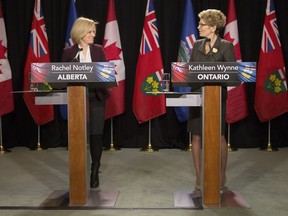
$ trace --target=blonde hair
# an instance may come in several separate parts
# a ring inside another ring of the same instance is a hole
[[[78,44],[80,43],[80,39],[84,37],[88,32],[87,31],[91,26],[95,26],[95,30],[96,30],[96,26],[98,23],[98,22],[88,18],[82,17],[80,17],[76,19],[72,27],[70,34],[72,40],[74,44]]]
[[[216,33],[220,33],[218,32],[225,27],[226,23],[226,17],[220,10],[212,9],[208,9],[199,13],[198,16],[199,18],[204,20],[207,25],[212,26],[216,26]]]

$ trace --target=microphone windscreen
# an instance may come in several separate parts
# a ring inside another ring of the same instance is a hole
[[[205,38],[205,42],[211,42],[211,39],[209,38]]]

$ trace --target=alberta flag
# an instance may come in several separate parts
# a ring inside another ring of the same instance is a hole
[[[70,0],[69,12],[68,19],[68,23],[66,32],[65,47],[72,46],[73,44],[70,34],[71,30],[75,20],[78,18],[77,13],[75,5],[75,1],[74,0]],[[59,107],[60,109],[61,117],[66,120],[67,120],[68,116],[67,111],[67,105],[60,105]]]
[[[195,16],[193,6],[191,0],[186,0],[184,12],[182,29],[180,45],[179,50],[177,62],[189,62],[193,47],[195,42],[198,37],[198,33],[197,29]],[[174,107],[178,119],[180,122],[187,121],[188,119],[188,115],[189,107]],[[177,92],[188,92],[192,91],[190,87],[174,87],[174,91]]]
[[[73,43],[70,35],[71,30],[75,20],[78,18],[77,11],[75,5],[75,0],[70,0],[69,12],[68,19],[68,23],[66,32],[65,47],[71,46],[75,43]]]
[[[35,93],[26,91],[30,91],[31,63],[44,62],[50,62],[49,50],[48,46],[48,42],[45,25],[44,21],[43,12],[41,8],[40,0],[35,1],[34,13],[32,23],[32,28],[30,34],[30,40],[26,62],[24,72],[24,82],[23,86],[25,92],[23,97],[26,104],[34,121],[38,125],[42,125],[48,123],[54,119],[54,112],[53,105],[35,105]]]
[[[243,83],[239,85],[241,86],[233,87],[229,87],[228,90],[228,96],[226,106],[226,120],[228,124],[231,124],[241,120],[248,116],[248,107],[246,95],[246,87],[245,83]],[[229,0],[228,4],[228,8],[227,23],[224,34],[224,39],[225,39],[233,43],[234,47],[235,56],[237,61],[240,62],[242,61],[240,46],[238,31],[238,24],[236,15],[235,4],[234,0]]]
[[[143,30],[141,41],[140,50],[137,64],[134,90],[133,103],[133,110],[137,120],[141,123],[148,121],[161,115],[166,113],[166,103],[164,94],[157,94],[156,92],[162,91],[161,87],[161,83],[163,75],[163,66],[159,42],[158,30],[156,17],[155,13],[153,0],[148,0],[147,4]]]
[[[276,17],[274,5],[272,0],[267,0],[266,14],[264,23],[260,53],[258,65],[254,106],[260,121],[263,122],[270,120],[288,111],[288,98],[286,77],[286,73],[281,46],[279,38],[279,34]]]
[[[115,77],[118,85],[117,87],[109,88],[110,96],[106,101],[105,116],[105,120],[121,114],[125,112],[125,68],[122,49],[117,19],[116,20],[115,5],[114,0],[109,0],[108,13],[107,17],[107,21],[105,29],[104,44],[104,49],[106,57],[109,62],[114,62],[115,68]]]
[[[0,2],[0,118],[3,114],[4,115],[13,111],[14,109],[14,103],[12,91],[12,74],[9,62],[7,56],[8,58],[7,51],[7,41],[5,25],[3,16],[2,12],[2,8],[1,1]]]

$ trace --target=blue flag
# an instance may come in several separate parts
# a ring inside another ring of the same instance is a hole
[[[70,0],[69,14],[68,19],[68,24],[66,34],[65,45],[66,47],[69,46],[73,45],[73,43],[70,36],[70,33],[74,22],[78,17],[75,5],[75,0]]]
[[[189,62],[193,47],[195,42],[198,37],[198,34],[196,22],[195,15],[192,3],[192,0],[186,0],[183,19],[183,24],[182,29],[181,38],[177,61],[180,62]],[[188,113],[189,107],[175,107],[175,111],[178,119],[180,122],[187,121],[188,119]],[[192,88],[188,87],[174,87],[174,92],[190,92]]]
[[[70,0],[69,14],[68,19],[68,24],[66,32],[65,47],[67,47],[73,45],[73,43],[71,39],[70,34],[74,21],[78,18],[74,0]],[[66,120],[67,120],[68,117],[67,112],[67,105],[60,105],[60,109],[61,117]]]

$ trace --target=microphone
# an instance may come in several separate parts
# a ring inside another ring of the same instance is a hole
[[[211,39],[209,38],[205,38],[205,43],[209,43],[208,44],[210,50],[208,55],[214,59],[215,61],[215,58],[212,51],[211,43]]]
[[[79,61],[78,57],[79,57],[81,51],[83,51],[83,48],[78,48],[78,52],[77,53],[73,59],[72,62],[74,62],[74,60],[78,60]]]
[[[210,43],[211,41],[211,39],[209,38],[205,38],[205,43]]]

